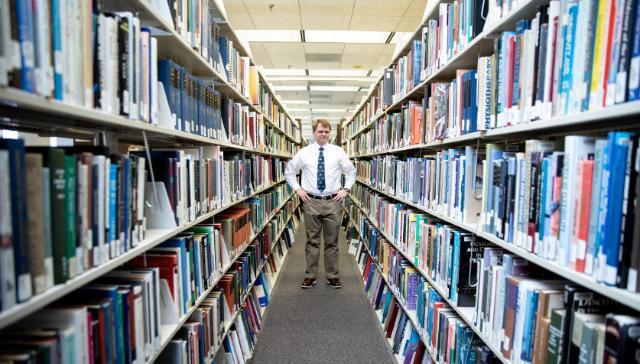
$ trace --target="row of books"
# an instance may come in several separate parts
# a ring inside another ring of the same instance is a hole
[[[274,273],[281,265],[283,256],[293,243],[293,231],[299,223],[299,211],[291,212],[287,225],[274,248],[271,242],[260,235],[240,254],[234,254],[224,239],[231,224],[226,224],[224,216],[218,217],[219,223],[197,225],[134,258],[123,265],[64,297],[57,302],[7,328],[0,331],[0,358],[3,362],[16,363],[32,362],[47,363],[62,362],[91,363],[117,362],[126,363],[145,363],[155,356],[161,344],[161,334],[168,325],[174,325],[188,312],[193,312],[184,327],[179,330],[177,338],[192,331],[194,321],[206,322],[208,330],[218,334],[205,336],[211,345],[202,348],[215,351],[222,343],[224,324],[241,308],[245,298],[251,296],[265,308]],[[201,352],[197,350],[190,353],[197,356]],[[250,295],[247,289],[255,287]]]
[[[252,148],[264,150],[264,126],[261,113],[249,112],[249,106],[238,103],[215,90],[212,82],[201,80],[190,74],[188,69],[168,59],[158,60],[157,38],[151,36],[153,28],[141,27],[139,18],[130,12],[104,12],[99,4],[78,3],[62,7],[58,4],[43,3],[41,7],[29,6],[22,1],[5,5],[0,15],[6,27],[0,48],[0,85],[6,85],[71,104],[99,110],[104,112],[154,124],[158,123],[159,101],[158,81],[160,81],[167,97],[175,129],[223,141],[229,140],[237,144],[246,145],[250,142]],[[229,74],[235,86],[238,69],[242,69],[243,82],[238,83],[239,89],[246,97],[250,97],[255,105],[267,100],[264,110],[270,118],[290,130],[293,123],[271,99],[268,89],[259,78],[257,66],[250,66],[249,57],[239,57],[231,42],[219,34],[219,27],[215,23],[209,28],[210,10],[206,1],[183,1],[182,6],[189,2],[189,17],[176,16],[176,28],[194,49],[200,50],[203,57],[208,58],[209,50],[216,54],[222,49],[224,64],[233,71]],[[70,22],[60,22],[61,18],[68,18]],[[234,67],[238,60],[242,61],[240,67]],[[186,21],[197,14],[193,21]],[[216,42],[213,32],[219,37]],[[234,55],[227,55],[230,49]]]
[[[265,137],[264,141],[266,145],[266,151],[276,153],[280,153],[288,155],[295,155],[300,148],[298,144],[289,140],[281,133],[277,129],[273,128],[267,126],[264,131],[265,133]]]
[[[362,270],[367,294],[374,308],[383,322],[396,317],[398,328],[405,328],[399,334],[396,328],[383,326],[386,334],[395,332],[393,348],[399,362],[410,363],[462,362],[483,363],[494,363],[498,361],[487,346],[476,336],[471,328],[447,305],[433,288],[397,253],[397,258],[392,258],[392,270],[386,273],[379,265],[378,257],[369,255],[366,242],[360,240],[357,257]]]
[[[194,305],[199,294],[207,290],[219,270],[211,264],[226,253],[218,225],[199,225],[126,263],[123,267],[107,273],[91,283],[71,293],[55,303],[0,332],[3,359],[13,362],[40,362],[44,363],[61,362],[92,363],[108,362],[137,363],[147,362],[160,347],[161,329],[164,325],[175,323],[186,310]]]
[[[158,363],[178,363],[191,364],[212,362],[244,363],[251,359],[257,335],[260,331],[265,310],[271,299],[271,293],[286,254],[293,244],[293,232],[300,222],[294,213],[282,235],[273,248],[265,253],[266,260],[262,271],[254,278],[251,290],[240,296],[242,301],[237,311],[232,311],[229,306],[228,301],[232,295],[226,294],[224,288],[214,289],[187,321],[166,348],[158,359]]]
[[[635,1],[620,2],[600,0],[582,2],[563,0],[555,0],[539,8],[535,18],[517,21],[515,32],[504,32],[494,43],[494,55],[487,57],[481,57],[478,62],[478,87],[479,124],[486,128],[498,127],[584,111],[596,110],[608,106],[638,99],[640,95],[640,79],[631,67],[640,53],[640,26],[636,22],[640,9]]]
[[[569,363],[580,361],[598,363],[609,360],[630,360],[638,349],[634,332],[640,323],[640,318],[628,316],[629,310],[593,292],[559,279],[522,258],[506,252],[438,220],[423,221],[424,217],[418,217],[414,224],[408,210],[398,223],[397,232],[384,233],[395,241],[402,241],[398,235],[412,238],[416,242],[392,243],[376,234],[377,228],[363,212],[354,212],[364,237],[382,247],[372,251],[383,272],[387,271],[389,282],[396,282],[397,293],[406,299],[406,307],[411,310],[415,301],[418,310],[424,310],[427,318],[436,312],[436,306],[421,295],[430,289],[419,288],[423,277],[438,290],[429,294],[443,293],[446,302],[459,307],[474,306],[474,314],[466,317],[483,334],[485,342],[494,344],[509,361]],[[600,324],[600,337],[595,333],[584,339],[585,323]],[[552,328],[550,322],[553,310],[560,315],[559,326]],[[418,311],[416,320],[422,323],[423,317]],[[417,297],[410,296],[417,291]]]
[[[414,39],[407,54],[401,57],[385,71],[384,83],[384,105],[390,105],[396,102],[418,85],[423,80],[431,75],[457,54],[467,48],[468,44],[481,33],[484,26],[484,18],[483,13],[486,9],[472,1],[468,0],[449,4],[439,4],[438,11],[438,18],[429,20],[424,24],[420,34],[421,39]]]
[[[65,148],[25,147],[23,140],[6,140],[0,140],[0,167],[3,171],[0,179],[2,242],[0,249],[3,264],[0,273],[0,308],[4,310],[24,301],[126,252],[140,243],[145,238],[146,224],[144,212],[146,170],[146,161],[144,157],[111,153],[107,148],[95,147],[73,147]]]
[[[574,135],[557,140],[529,140],[523,145],[516,144],[507,146],[488,144],[485,149],[477,150],[469,145],[463,149],[451,149],[423,158],[408,158],[404,161],[390,156],[359,163],[360,177],[373,186],[390,194],[467,224],[475,229],[488,233],[560,265],[591,276],[605,284],[638,292],[636,249],[634,224],[636,213],[636,196],[638,136],[630,132],[610,132],[607,139]]]
[[[348,126],[349,128],[346,134],[347,138],[355,134],[365,125],[369,124],[373,119],[381,114],[384,109],[382,103],[383,92],[382,83],[380,82],[373,86],[373,91],[355,116],[351,120]]]
[[[484,130],[582,112],[597,110],[609,106],[640,99],[640,78],[635,70],[640,48],[640,26],[636,20],[640,11],[636,1],[629,0],[619,3],[609,0],[581,2],[570,0],[553,0],[548,4],[540,6],[534,18],[518,20],[514,31],[504,31],[494,41],[493,55],[479,57],[476,69],[457,69],[453,81],[434,83],[425,86],[423,102],[423,125],[415,125],[421,137],[418,142],[406,137],[399,146],[424,143],[458,136],[478,130]],[[453,45],[466,37],[467,33],[449,35],[435,30],[435,45],[426,50],[443,61],[452,55]],[[417,76],[407,73],[411,67],[399,64],[384,81],[394,76],[413,80]],[[464,5],[440,4],[441,17],[443,8],[447,8],[445,19],[449,19],[453,8],[454,19],[466,19],[466,16],[454,17]],[[405,92],[416,86],[416,82],[406,82],[405,86],[398,86]],[[414,58],[420,43],[417,39],[410,53]],[[385,90],[385,106],[392,101]],[[442,65],[442,61],[435,61],[435,70]],[[387,138],[385,143],[392,143],[393,139]],[[428,25],[437,21],[429,20]],[[442,24],[452,24],[447,20]],[[450,55],[442,58],[442,53]],[[398,69],[404,70],[398,75]],[[362,120],[358,116],[353,120]],[[384,85],[389,90],[393,87]]]

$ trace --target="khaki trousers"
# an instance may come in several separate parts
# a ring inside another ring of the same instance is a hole
[[[306,229],[307,240],[305,252],[306,252],[306,267],[305,278],[315,279],[318,271],[321,231],[324,239],[324,258],[325,272],[328,279],[337,278],[339,273],[338,264],[338,237],[342,214],[342,203],[330,200],[322,200],[310,198],[304,205],[304,214]]]

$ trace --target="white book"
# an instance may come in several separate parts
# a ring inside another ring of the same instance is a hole
[[[242,353],[246,361],[252,358],[252,349],[249,343],[248,338],[248,333],[246,332],[244,324],[241,315],[237,315],[235,321],[235,325],[237,332]]]
[[[593,154],[595,150],[595,139],[591,137],[579,136],[567,136],[565,139],[565,145],[563,169],[562,174],[563,174],[561,196],[558,261],[561,265],[567,267],[570,261],[575,262],[577,252],[576,245],[571,244],[575,213],[575,200],[578,192],[575,188],[576,184],[576,175],[577,163],[582,160],[586,160],[590,154]]]
[[[132,68],[133,70],[132,80],[133,84],[131,87],[133,91],[131,98],[131,110],[130,119],[140,120],[141,97],[143,86],[142,80],[141,57],[142,59],[141,50],[141,30],[140,19],[137,17],[133,17],[132,32],[131,36],[133,53],[131,58],[133,62]]]
[[[150,72],[149,80],[150,94],[149,96],[150,100],[150,113],[149,117],[152,124],[158,124],[158,108],[159,110],[158,101],[159,93],[158,87],[157,60],[157,39],[153,36],[150,40],[150,56],[149,54]]]
[[[144,30],[140,32],[140,87],[141,91],[140,100],[140,119],[145,122],[150,122],[150,74],[151,70],[150,59],[150,44],[151,38],[149,30]]]
[[[237,331],[232,329],[228,335],[228,337],[231,343],[232,348],[232,352],[234,356],[237,363],[239,364],[243,364],[246,362],[246,358],[243,355],[239,340]]]

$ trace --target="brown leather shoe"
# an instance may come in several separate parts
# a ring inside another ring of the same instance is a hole
[[[306,289],[310,288],[316,284],[316,279],[308,278],[304,278],[303,283],[302,281],[301,287],[302,289]]]
[[[335,277],[337,278],[327,278],[327,284],[328,284],[333,288],[338,289],[342,287],[339,278]]]

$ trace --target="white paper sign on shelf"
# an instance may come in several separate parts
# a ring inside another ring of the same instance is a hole
[[[147,221],[147,225],[149,229],[176,229],[177,227],[174,214],[171,207],[166,189],[163,182],[146,182],[145,190],[150,192],[145,194],[145,213]]]

